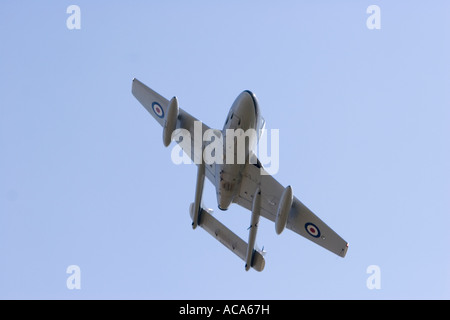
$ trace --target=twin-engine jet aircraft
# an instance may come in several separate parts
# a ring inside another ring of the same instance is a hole
[[[265,263],[262,251],[255,248],[255,243],[259,219],[261,215],[275,223],[275,231],[279,235],[286,227],[341,257],[345,257],[349,244],[329,227],[294,196],[291,186],[284,187],[267,172],[253,152],[264,124],[256,97],[251,91],[244,91],[235,100],[228,114],[223,130],[212,130],[178,106],[178,101],[175,96],[169,101],[136,79],[133,79],[132,92],[137,99],[163,128],[163,142],[166,147],[174,140],[180,145],[183,150],[198,167],[194,202],[189,206],[193,229],[200,226],[243,260],[247,271],[252,267],[259,272],[264,269]],[[211,211],[201,206],[205,176],[215,186],[219,210],[227,210],[232,203],[236,203],[252,212],[247,243],[211,215]],[[209,141],[195,142],[195,135],[199,133],[203,136],[207,131],[215,133],[217,139],[222,139],[232,130],[242,129],[243,133],[253,129],[257,137],[250,140],[244,151],[246,161],[237,161],[239,148],[235,148],[233,153],[228,153],[225,146],[222,155],[224,161],[207,162],[202,159],[203,153]],[[180,138],[182,132],[189,133]],[[186,137],[190,137],[192,141],[185,141]],[[234,159],[226,159],[227,155]]]

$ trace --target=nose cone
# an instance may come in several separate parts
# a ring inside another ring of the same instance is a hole
[[[245,90],[237,97],[233,105],[235,113],[239,118],[244,119],[253,119],[253,123],[258,117],[259,113],[259,109],[258,102],[255,95],[249,90]]]

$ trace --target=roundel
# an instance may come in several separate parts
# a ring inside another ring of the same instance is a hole
[[[160,104],[157,102],[153,102],[152,105],[152,109],[155,114],[160,118],[164,118],[164,111]]]
[[[305,228],[309,235],[310,235],[316,238],[320,237],[320,231],[318,227],[312,223],[311,224],[310,222],[305,224]]]

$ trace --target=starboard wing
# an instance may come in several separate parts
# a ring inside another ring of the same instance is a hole
[[[266,218],[275,222],[278,206],[282,195],[285,188],[273,177],[266,172],[262,174],[263,169],[258,160],[258,164],[246,164],[243,174],[241,186],[239,194],[233,201],[249,210],[252,210],[252,198],[257,188],[260,187],[261,193],[261,215]],[[342,257],[345,257],[348,247],[348,243],[318,217],[299,200],[294,195],[293,203],[288,216],[286,227],[291,230],[311,241]]]

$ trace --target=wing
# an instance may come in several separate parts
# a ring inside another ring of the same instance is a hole
[[[205,142],[201,139],[202,144],[195,144],[194,141],[195,134],[201,134],[202,138],[206,130],[210,129],[208,126],[189,114],[181,108],[179,108],[179,112],[176,129],[184,129],[189,132],[191,140],[189,146],[187,147],[186,143],[180,143],[184,140],[178,139],[180,135],[175,136],[175,140],[194,163],[198,163],[199,161],[196,162],[196,158],[201,157]],[[164,126],[169,102],[168,100],[135,78],[132,84],[132,93],[136,98],[161,126]],[[205,172],[208,179],[214,183],[215,179],[215,167],[212,165],[207,165]]]
[[[269,174],[261,174],[261,170],[265,170],[258,160],[257,164],[246,164],[243,175],[239,196],[235,198],[234,202],[249,210],[252,210],[252,197],[259,185],[261,192],[261,215],[270,220],[275,222],[279,202],[285,188]],[[344,240],[301,202],[301,201],[294,197],[292,206],[290,210],[286,227],[313,242],[342,257],[345,257],[348,247],[348,243]]]

